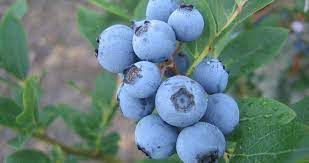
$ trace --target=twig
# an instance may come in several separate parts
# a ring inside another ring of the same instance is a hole
[[[67,154],[71,154],[76,155],[83,156],[94,159],[105,161],[109,163],[116,163],[120,162],[120,161],[111,156],[105,155],[102,154],[91,150],[81,149],[68,146],[52,138],[51,138],[47,135],[38,133],[34,133],[33,136],[39,140],[40,140],[46,143],[59,146],[62,150],[64,152]]]

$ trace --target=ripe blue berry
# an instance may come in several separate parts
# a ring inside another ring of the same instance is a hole
[[[239,111],[238,106],[235,100],[229,96],[225,94],[221,93],[217,93],[219,94],[214,94],[209,96],[208,99],[208,103],[207,110],[202,120],[203,121],[207,122],[214,125],[219,128],[224,135],[228,135],[232,132],[239,122]]]
[[[123,72],[124,69],[134,63],[136,56],[135,56],[132,44],[133,35],[134,33],[132,29],[124,25],[115,25],[110,27],[103,31],[98,39],[99,45],[97,52],[98,52],[98,60],[101,66],[105,69],[111,72],[115,73],[119,73]]]
[[[159,88],[156,95],[156,108],[159,114],[163,120],[171,125],[179,127],[185,127],[193,124],[199,121],[205,113],[207,108],[207,95],[202,87],[196,82],[187,77],[183,76],[177,76],[170,78],[163,82]]]
[[[172,28],[166,23],[161,21],[156,20],[153,20],[149,21],[145,21],[143,25],[136,28],[135,33],[133,39],[133,47],[136,54],[140,59],[157,63],[158,62],[162,62],[170,58],[176,48],[176,37],[174,32]]]
[[[190,61],[189,57],[186,53],[182,52],[180,53],[179,53],[175,56],[174,60],[176,67],[177,70],[179,74],[184,75],[185,75],[187,71],[190,66]]]
[[[213,163],[218,161],[218,158],[223,156],[225,149],[226,142],[224,136],[218,128],[210,124],[204,122],[200,122],[192,126],[186,128],[181,131],[178,137],[176,147],[177,153],[180,159],[185,163]]]
[[[176,140],[177,140],[178,133],[177,128],[171,126],[166,123],[157,115],[149,115],[140,120],[137,125],[135,131],[135,141],[139,150],[143,151],[149,158],[156,159],[165,159],[175,153]]]
[[[204,88],[208,94],[220,93],[224,91],[227,85],[229,76],[224,66],[220,61],[216,59],[206,58],[197,66],[193,73],[193,79],[200,83]]]
[[[160,20],[166,22],[168,21],[168,19],[172,12],[178,8],[180,4],[180,1],[178,0],[149,0],[146,11],[146,18],[150,20]]]
[[[147,98],[154,95],[161,82],[161,76],[159,68],[153,63],[145,61],[141,61],[136,63],[132,65],[124,71],[124,84],[123,89],[125,89],[130,96],[137,98]]]
[[[135,98],[130,96],[123,88],[124,87],[120,87],[117,95],[117,99],[119,103],[119,107],[124,117],[125,117],[132,120],[138,121],[142,118],[152,113],[155,106],[155,96],[152,96],[148,98]]]
[[[196,40],[203,32],[204,26],[204,20],[202,15],[201,14],[194,6],[190,5],[181,5],[179,8],[172,13],[168,20],[168,24],[173,28],[176,34],[177,40],[185,42],[188,42]]]
[[[132,21],[131,22],[131,26],[134,31],[139,27],[143,25],[146,20],[142,20],[138,21],[134,20]]]
[[[177,71],[173,70],[173,68],[172,67],[168,67],[166,71],[165,72],[165,76],[167,77],[171,77],[177,75],[175,74],[185,75],[187,71],[190,66],[190,61],[189,56],[185,53],[183,52],[179,52],[181,53],[176,54],[174,58],[174,62],[176,70]]]

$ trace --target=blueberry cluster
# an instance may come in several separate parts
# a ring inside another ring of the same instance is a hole
[[[205,58],[195,69],[191,78],[184,76],[190,65],[189,56],[182,52],[178,52],[177,45],[181,42],[188,42],[196,40],[204,31],[204,20],[201,14],[194,6],[182,4],[177,0],[149,0],[146,12],[146,19],[141,21],[134,21],[131,28],[124,25],[114,25],[103,31],[98,39],[99,46],[97,52],[98,61],[103,68],[114,73],[121,73],[123,77],[123,82],[118,90],[117,97],[121,111],[124,117],[138,122],[135,131],[135,140],[138,148],[150,158],[155,159],[165,159],[177,152],[181,160],[187,163],[214,162],[224,154],[226,144],[224,135],[230,134],[239,122],[239,112],[237,104],[234,99],[223,93],[228,83],[229,76],[223,65],[217,58]],[[167,62],[172,62],[175,66],[176,72],[159,66]],[[157,112],[152,114],[155,107]]]

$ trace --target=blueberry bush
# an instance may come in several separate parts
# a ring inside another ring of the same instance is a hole
[[[123,0],[119,1],[89,0],[90,4],[102,10],[94,10],[80,5],[77,12],[77,24],[81,33],[96,50],[90,57],[96,57],[104,72],[95,79],[95,88],[90,92],[86,92],[72,81],[68,84],[91,99],[90,109],[87,113],[81,112],[66,104],[56,104],[43,107],[39,105],[42,94],[41,83],[44,72],[39,76],[29,76],[28,37],[21,21],[28,9],[26,0],[18,0],[1,16],[0,29],[0,68],[6,71],[6,75],[0,76],[1,83],[10,89],[9,95],[0,94],[0,125],[11,129],[19,134],[7,142],[15,151],[4,159],[4,163],[72,163],[88,160],[96,160],[109,163],[126,162],[117,157],[119,134],[109,130],[114,116],[119,108],[124,117],[136,121],[135,140],[138,149],[149,157],[136,161],[141,163],[214,162],[308,162],[309,146],[309,107],[309,98],[305,97],[298,102],[291,105],[272,99],[259,96],[250,97],[246,94],[238,94],[239,80],[245,76],[249,76],[257,69],[277,57],[288,39],[289,30],[278,26],[283,18],[275,14],[255,24],[249,22],[249,17],[273,4],[273,0]],[[57,118],[62,118],[67,125],[83,139],[82,143],[70,146],[47,135],[48,127]],[[34,138],[51,146],[49,153],[26,148],[24,143]],[[301,0],[296,3],[295,9],[307,16],[306,5],[307,1]],[[293,26],[294,31],[301,33],[301,29],[296,22]],[[303,41],[301,49],[306,54],[306,45]]]

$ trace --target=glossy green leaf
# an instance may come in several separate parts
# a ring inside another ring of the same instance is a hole
[[[303,99],[296,103],[291,106],[296,113],[297,115],[297,119],[301,122],[307,125],[309,125],[309,96],[304,97]]]
[[[7,12],[9,12],[14,15],[18,18],[20,19],[27,13],[28,7],[26,0],[18,0],[11,6],[10,7]]]
[[[28,150],[21,150],[14,153],[10,155],[5,159],[4,163],[51,163],[50,159],[45,154],[40,151],[27,149]]]
[[[5,15],[0,25],[0,62],[1,68],[3,68],[7,71],[19,78],[22,79],[26,77],[29,67],[28,52],[28,48],[26,34],[24,28],[21,23],[19,19],[17,18],[12,14],[8,13],[9,14]]]
[[[90,2],[91,2],[102,8],[106,11],[120,17],[125,20],[130,21],[132,18],[129,13],[125,8],[122,8],[117,5],[107,1],[108,0],[90,0]]]
[[[97,44],[96,39],[106,26],[106,20],[105,16],[100,13],[94,11],[86,8],[84,7],[80,7],[78,8],[77,17],[78,27],[81,34],[91,43],[93,47],[97,47]]]
[[[38,82],[39,82],[37,77],[29,77],[25,82],[25,83],[23,91],[23,111],[16,119],[19,124],[22,124],[29,127],[34,127],[37,125],[38,121],[38,111],[40,99],[40,87]]]
[[[0,125],[16,128],[20,126],[16,123],[16,117],[22,112],[22,108],[21,108],[12,100],[8,98],[2,97],[0,97]]]
[[[225,47],[220,56],[220,58],[225,64],[227,68],[230,72],[230,76],[233,80],[238,77],[249,73],[253,71],[257,68],[267,63],[271,60],[277,55],[278,55],[281,49],[285,43],[287,39],[288,35],[288,30],[280,28],[263,27],[240,34],[237,38],[233,40]]]
[[[252,125],[256,125],[256,123],[263,122],[263,121],[267,122],[267,126],[280,125],[288,124],[290,122],[296,117],[296,113],[286,105],[274,100],[265,98],[248,98],[241,101],[240,102],[240,106],[241,118],[240,120],[242,124]]]
[[[237,143],[235,151],[231,154],[232,158],[231,162],[282,162],[288,160],[293,153],[302,153],[308,151],[308,148],[304,147],[301,143],[305,138],[308,138],[309,128],[295,121],[291,121],[295,118],[295,112],[287,106],[274,100],[263,98],[248,98],[240,101],[239,104],[241,121],[233,137]]]

